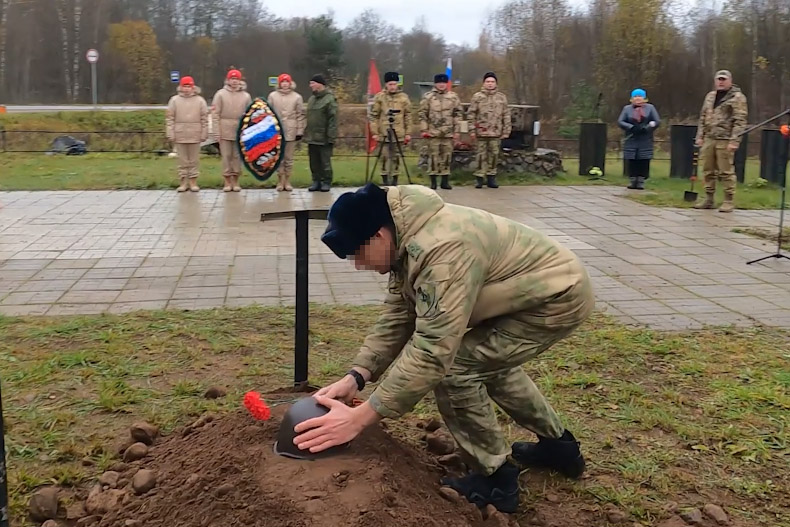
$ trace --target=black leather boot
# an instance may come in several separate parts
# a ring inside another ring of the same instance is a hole
[[[498,184],[496,182],[496,176],[489,175],[488,177],[487,175],[487,186],[490,188],[499,188]]]
[[[448,189],[446,190],[452,189],[452,187],[449,182],[449,176],[445,175],[443,175],[441,181],[441,185],[440,185],[442,189]]]
[[[538,436],[539,440],[537,443],[523,442],[515,442],[512,446],[512,457],[521,467],[545,468],[552,469],[570,478],[577,479],[582,475],[585,469],[585,461],[581,453],[578,441],[569,431],[565,430],[564,434],[558,439],[554,439]]]
[[[484,180],[483,177],[476,176],[476,183],[475,188],[478,189],[482,189],[484,184]]]
[[[519,502],[519,486],[518,477],[520,472],[518,466],[506,461],[496,472],[489,476],[474,473],[458,478],[446,477],[441,479],[441,484],[455,490],[469,501],[480,508],[484,508],[489,504],[493,505],[499,511],[505,513],[517,513]]]
[[[393,176],[392,183],[393,186],[398,186],[398,176]]]
[[[318,181],[314,180],[312,184],[308,189],[308,191],[313,192],[318,191],[321,189],[321,185],[320,181]]]
[[[630,183],[627,188],[630,189],[637,189],[637,178],[632,176],[630,176],[629,179],[630,179]]]
[[[385,186],[389,186],[390,184],[389,180],[389,176],[385,175],[383,175],[381,176],[382,180],[382,185]]]
[[[433,176],[433,174],[430,178],[431,183],[430,188],[436,190],[437,188],[437,176]]]

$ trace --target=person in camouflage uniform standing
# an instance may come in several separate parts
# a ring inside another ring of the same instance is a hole
[[[308,101],[306,111],[306,124],[304,132],[303,141],[308,144],[308,152],[310,168],[313,182],[308,191],[312,192],[317,191],[326,192],[330,191],[333,178],[333,171],[331,161],[334,144],[337,138],[338,130],[338,124],[337,120],[339,109],[337,100],[332,92],[327,88],[326,81],[321,74],[312,77],[309,83],[312,93]]]
[[[702,106],[695,145],[700,148],[700,158],[703,169],[706,195],[693,206],[698,209],[714,209],[714,198],[717,178],[721,181],[724,192],[724,199],[719,212],[731,212],[734,208],[734,198],[737,180],[734,168],[734,156],[739,147],[741,133],[746,129],[748,109],[746,97],[738,86],[732,84],[732,74],[726,70],[719,70],[715,77],[715,89],[707,94]]]
[[[399,74],[395,72],[387,72],[384,77],[385,83],[385,89],[375,95],[369,118],[372,140],[377,141],[382,140],[381,151],[381,177],[384,185],[389,185],[391,176],[393,185],[398,185],[399,169],[399,153],[403,145],[410,142],[409,130],[411,123],[411,104],[408,95],[399,88]],[[393,129],[397,137],[397,143],[392,145],[392,152],[390,152],[389,118],[393,119]],[[391,109],[399,113],[390,113]]]
[[[509,137],[512,129],[511,117],[507,98],[505,94],[497,90],[497,78],[494,72],[489,72],[484,75],[483,89],[473,96],[467,114],[467,120],[471,125],[470,136],[477,141],[476,178],[476,188],[482,188],[484,180],[489,188],[499,188],[496,182],[497,168],[501,146],[501,140]]]
[[[386,418],[399,418],[410,411],[431,390],[446,426],[475,470],[467,476],[441,480],[481,508],[490,503],[503,512],[515,512],[518,506],[520,467],[545,467],[578,479],[586,467],[578,442],[522,367],[525,362],[535,358],[579,327],[595,309],[591,279],[577,256],[557,242],[532,228],[482,210],[445,203],[435,191],[416,185],[380,188],[371,183],[359,190],[341,195],[328,211],[328,226],[321,239],[339,258],[353,260],[355,267],[390,275],[382,313],[344,378],[316,392],[317,401],[331,410],[326,415],[299,423],[294,429],[296,447],[316,452],[353,440],[364,428]],[[538,441],[507,444],[491,402],[495,402],[518,424],[536,433]],[[390,371],[364,403],[353,408],[346,406],[368,382],[376,382],[391,365]]]
[[[460,124],[463,112],[460,99],[456,93],[448,90],[449,77],[445,74],[437,74],[434,78],[434,88],[424,96],[420,104],[419,113],[420,128],[423,138],[427,139],[429,144],[429,174],[431,181],[431,189],[436,189],[436,178],[441,175],[441,189],[452,189],[449,183],[450,167],[454,144],[460,137]]]

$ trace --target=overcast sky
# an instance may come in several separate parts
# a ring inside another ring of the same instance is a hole
[[[309,16],[317,16],[328,13],[330,6],[334,13],[334,18],[339,28],[345,28],[349,22],[367,8],[372,8],[383,18],[393,24],[407,30],[411,29],[420,16],[424,16],[429,30],[444,37],[446,42],[452,44],[466,43],[475,46],[482,26],[490,13],[499,5],[503,4],[506,0],[340,0],[279,0],[263,2],[269,11],[280,17]]]

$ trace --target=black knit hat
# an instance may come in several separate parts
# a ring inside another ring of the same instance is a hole
[[[326,82],[323,76],[319,74],[313,76],[310,80],[312,81],[310,82],[316,82],[323,85],[326,85]]]
[[[487,72],[483,77],[483,79],[484,81],[489,78],[493,78],[494,80],[498,80],[496,74],[493,72]]]
[[[399,82],[399,74],[396,72],[386,72],[384,76],[384,81],[385,83],[392,82]]]
[[[445,83],[449,82],[449,78],[446,73],[442,73],[440,74],[436,74],[434,77],[434,83]]]
[[[387,200],[387,191],[372,183],[368,183],[359,190],[342,194],[331,206],[327,217],[328,225],[324,233],[321,237],[321,241],[330,248],[335,255],[342,259],[354,254],[361,246],[369,240],[383,227],[393,223],[392,217]]]

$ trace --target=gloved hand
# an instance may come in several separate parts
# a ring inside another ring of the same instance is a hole
[[[421,137],[427,139],[431,137],[431,136],[428,132],[423,132],[421,135],[423,136]]]

